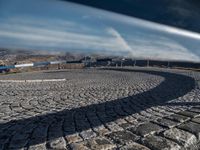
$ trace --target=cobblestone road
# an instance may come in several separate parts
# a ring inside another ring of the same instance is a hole
[[[32,150],[55,149],[96,150],[100,149],[141,150],[161,150],[198,149],[200,136],[200,91],[199,86],[200,74],[187,71],[169,70],[148,68],[132,68],[114,69],[108,69],[63,70],[57,71],[27,73],[1,76],[0,80],[59,79],[65,78],[67,81],[53,82],[26,82],[18,83],[0,82],[0,149],[28,149]]]

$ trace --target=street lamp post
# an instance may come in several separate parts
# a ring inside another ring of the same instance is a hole
[[[121,59],[121,67],[123,67],[123,61],[126,59],[123,59],[125,58]]]
[[[136,65],[136,60],[134,60],[134,68]]]
[[[149,67],[149,60],[147,60],[147,67]]]
[[[170,62],[168,60],[167,68],[171,67],[170,66]]]

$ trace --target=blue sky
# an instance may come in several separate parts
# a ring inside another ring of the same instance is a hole
[[[0,0],[0,47],[14,48],[46,50],[50,52],[69,51],[81,52],[89,55],[90,54],[95,53],[107,55],[118,55],[126,57],[171,60],[200,61],[200,34],[172,27],[151,22],[109,12],[71,3],[58,1],[59,0]]]

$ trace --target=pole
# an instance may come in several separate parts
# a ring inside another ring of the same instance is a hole
[[[167,66],[169,69],[170,66],[170,62],[168,60],[168,64]]]
[[[147,60],[147,67],[149,67],[149,60]]]
[[[136,59],[134,62],[134,68],[136,65]]]

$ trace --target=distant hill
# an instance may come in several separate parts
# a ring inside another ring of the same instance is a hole
[[[19,64],[35,62],[49,61],[62,60],[72,61],[73,60],[78,60],[82,58],[83,56],[80,54],[73,54],[68,52],[66,53],[53,53],[48,51],[40,50],[26,50],[12,49],[0,48],[0,61],[2,61],[7,65]]]
[[[168,67],[172,68],[176,67],[181,68],[189,68],[200,69],[200,63],[182,61],[152,60],[138,59],[134,58],[136,59],[127,58],[125,59],[121,57],[104,56],[96,54],[89,56],[80,53],[66,52],[58,52],[60,53],[41,50],[32,50],[10,49],[0,48],[0,65],[3,64],[7,65],[22,64],[38,62],[55,61],[59,60],[60,61],[64,60],[69,62],[72,61],[76,62],[76,61],[88,62],[89,66],[97,66],[101,65],[106,64],[106,67],[109,64],[112,66],[122,66],[120,65],[127,66],[139,66],[143,67],[147,66]],[[99,63],[98,59],[99,60],[103,60],[105,63]],[[113,63],[107,63],[109,61]],[[87,61],[86,60],[87,57]]]

